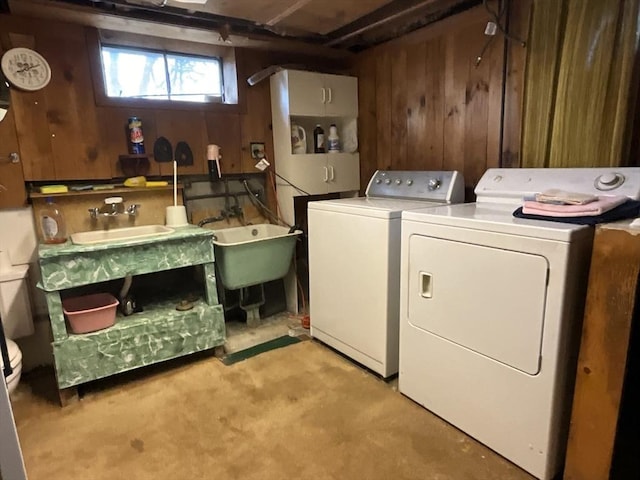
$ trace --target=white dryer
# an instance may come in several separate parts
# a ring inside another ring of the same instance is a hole
[[[370,180],[364,197],[311,202],[308,206],[309,279],[311,335],[341,352],[384,377],[398,373],[398,324],[400,281],[400,233],[402,212],[409,209],[464,201],[464,183],[461,175],[454,171],[377,171]]]
[[[592,227],[545,221],[514,218],[512,212],[522,204],[522,198],[551,188],[583,193],[624,195],[634,198],[640,197],[640,168],[602,169],[489,169],[476,186],[477,203],[403,212],[402,220],[399,390],[406,395],[540,479],[550,479],[561,469],[566,446],[571,400],[593,234]]]

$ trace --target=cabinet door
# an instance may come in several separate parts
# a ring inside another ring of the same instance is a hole
[[[314,72],[294,71],[288,71],[289,103],[289,115],[316,116],[324,115],[327,96],[327,92],[323,84],[323,75]]]
[[[328,158],[329,184],[329,193],[357,190],[360,190],[360,176],[359,155],[346,153],[335,153],[331,154],[326,154]]]
[[[296,155],[291,155],[287,167],[281,170],[280,174],[297,187],[309,194],[324,194],[328,192],[329,184],[329,170],[327,164],[326,158],[328,154],[300,154]],[[278,182],[282,182],[281,178]]]
[[[326,101],[325,102],[325,114],[328,116],[348,116],[357,117],[358,113],[358,102],[357,77],[330,75],[323,75]]]

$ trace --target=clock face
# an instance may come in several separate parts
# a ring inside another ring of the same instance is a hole
[[[31,49],[18,47],[8,50],[2,57],[0,64],[3,72],[11,84],[18,88],[30,91],[34,91],[44,87],[48,84],[51,78],[51,70],[49,65],[45,59],[39,54]]]

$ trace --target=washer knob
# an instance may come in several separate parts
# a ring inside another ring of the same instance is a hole
[[[385,183],[386,185],[390,185],[391,183],[391,179],[387,178],[385,181]]]
[[[381,179],[377,178],[379,179],[376,179],[375,183],[377,184],[381,184],[382,183]]]
[[[410,186],[413,184],[413,180],[409,179],[406,182],[407,185]]]
[[[395,183],[398,185],[401,185],[402,184],[402,180],[401,179],[397,179]]]
[[[442,182],[438,179],[433,178],[428,181],[428,186],[429,190],[434,190],[440,187],[441,183]]]

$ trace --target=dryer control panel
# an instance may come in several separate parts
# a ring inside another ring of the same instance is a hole
[[[464,181],[462,175],[456,171],[389,171],[377,170],[367,185],[366,197],[375,197],[405,199],[432,201],[448,203],[464,203]]]
[[[613,195],[626,196],[633,199],[640,199],[640,167],[607,167],[603,168],[500,168],[487,170],[474,189],[478,203],[519,203],[525,198],[550,189],[556,189],[572,192],[595,195]]]

